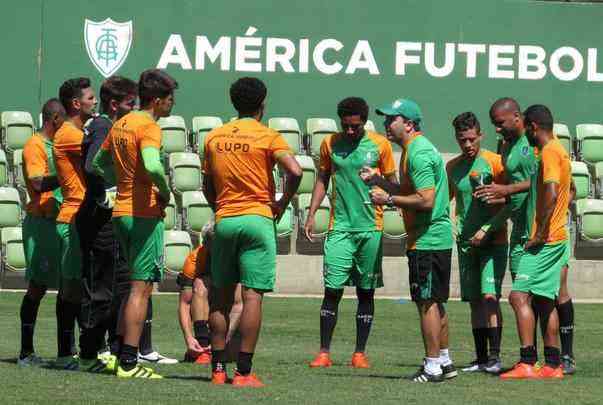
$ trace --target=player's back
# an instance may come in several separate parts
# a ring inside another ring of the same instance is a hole
[[[242,118],[234,121],[211,131],[207,136],[205,142],[204,175],[211,175],[216,192],[216,218],[241,215],[260,215],[272,218],[272,212],[269,204],[274,200],[275,186],[272,171],[275,164],[275,153],[289,150],[287,144],[279,133],[250,118]]]
[[[151,179],[145,170],[141,151],[146,147],[154,147],[159,149],[161,144],[161,130],[151,115],[143,111],[135,111],[127,114],[114,124],[102,148],[111,151],[117,183],[117,194],[113,213],[114,217],[126,216],[145,217],[149,218],[162,216],[161,209],[157,202],[158,191],[154,188]]]
[[[69,223],[79,208],[84,198],[86,189],[82,163],[81,145],[83,138],[83,131],[77,128],[73,123],[66,121],[55,134],[54,139],[53,151],[58,181],[61,187],[63,198],[63,202],[57,220],[58,222]]]

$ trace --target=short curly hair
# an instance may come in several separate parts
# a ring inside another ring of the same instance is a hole
[[[476,115],[472,112],[465,112],[456,116],[452,122],[452,125],[457,133],[463,132],[474,128],[477,132],[481,131],[480,123]]]
[[[368,118],[369,107],[367,103],[363,98],[357,97],[349,97],[340,101],[337,107],[337,113],[340,119],[347,116],[358,115],[361,117],[362,121],[366,122]]]
[[[243,77],[233,83],[230,88],[230,97],[234,107],[240,115],[250,115],[255,113],[259,110],[267,95],[267,89],[264,83],[259,79],[251,77]]]
[[[168,73],[160,69],[149,69],[141,73],[138,84],[138,90],[141,107],[147,107],[155,98],[164,98],[172,94],[174,90],[178,88],[178,82],[171,77]]]
[[[59,98],[63,106],[68,114],[73,113],[73,105],[72,103],[74,99],[79,99],[82,95],[84,89],[91,87],[91,82],[89,78],[84,77],[80,77],[67,80],[62,84],[59,90]]]

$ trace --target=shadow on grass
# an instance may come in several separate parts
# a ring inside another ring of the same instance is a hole
[[[211,378],[207,377],[200,376],[180,375],[163,375],[163,379],[170,379],[196,381],[211,382]]]
[[[4,359],[0,359],[0,363],[13,364],[17,364],[17,358],[8,358]]]
[[[355,374],[337,373],[330,372],[322,374],[326,376],[339,377],[343,377],[366,378],[384,379],[388,380],[398,380],[403,379],[407,376],[401,375],[388,375],[366,374]]]

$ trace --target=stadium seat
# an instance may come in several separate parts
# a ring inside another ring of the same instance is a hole
[[[9,152],[23,148],[27,140],[33,135],[34,129],[34,124],[31,114],[27,112],[17,111],[5,111],[0,115],[1,125],[1,142],[4,148]]]
[[[213,129],[219,127],[223,125],[222,119],[218,117],[210,116],[197,116],[192,118],[192,127],[193,141],[192,145],[197,145],[196,151],[197,150],[202,161],[204,156],[204,140],[206,135]]]
[[[176,152],[185,152],[187,149],[187,130],[184,118],[180,116],[173,115],[171,116],[165,117],[158,119],[158,124],[161,128],[162,132],[162,147],[164,152],[168,154]]]
[[[189,234],[185,231],[172,230],[164,232],[164,260],[165,268],[168,273],[177,274],[182,270],[184,262],[186,258],[192,249],[192,242]]]
[[[268,122],[268,126],[273,129],[278,131],[285,139],[291,148],[293,152],[297,155],[301,153],[302,147],[302,136],[300,128],[298,123],[296,119],[292,118],[270,118]]]
[[[585,241],[591,243],[603,244],[603,200],[587,199],[588,200],[578,201],[577,208],[578,217],[577,218],[577,235],[580,241]]]
[[[368,131],[377,132],[374,124],[371,120],[367,120],[364,126],[364,129]]]
[[[316,170],[314,164],[314,162],[310,156],[302,155],[295,156],[302,169],[302,174],[303,176],[297,192],[299,194],[312,193],[313,189],[316,179]]]
[[[576,134],[579,160],[593,164],[603,161],[603,125],[599,124],[580,124],[576,126]]]
[[[584,162],[578,162],[572,161],[571,164],[572,176],[574,183],[576,187],[576,193],[575,200],[589,198],[592,194],[591,180],[591,176],[589,172],[588,167]]]
[[[204,195],[201,191],[187,191],[182,194],[182,213],[184,229],[189,232],[201,232],[203,226],[213,217],[213,211],[209,205]]]
[[[201,186],[201,163],[199,155],[193,153],[179,152],[169,154],[169,170],[170,180],[172,184],[172,189],[175,193],[180,194],[186,191],[192,191],[199,190]]]
[[[569,155],[573,158],[572,138],[567,125],[559,123],[554,123],[553,132],[557,137],[562,144],[566,149]]]
[[[170,200],[168,204],[165,209],[164,226],[165,230],[171,230],[176,229],[177,219],[177,209],[175,197],[173,193],[170,193]]]
[[[330,206],[328,196],[321,203],[315,215],[315,223],[313,236],[324,237],[328,230],[330,219]],[[300,220],[300,230],[303,230],[303,224],[305,224],[311,201],[311,194],[300,194],[298,198],[299,215],[298,216]]]
[[[306,126],[308,138],[307,144],[312,156],[316,159],[320,156],[320,148],[322,141],[328,134],[335,133],[338,131],[336,122],[332,119],[328,118],[311,118],[307,120]]]
[[[18,190],[10,187],[0,187],[0,228],[7,227],[13,227],[17,226],[21,223],[22,215]]]
[[[7,227],[2,229],[0,235],[2,247],[2,261],[4,269],[14,271],[24,271],[26,267],[25,255],[23,246],[22,233],[21,227]]]
[[[595,194],[597,199],[603,199],[603,162],[599,162],[595,164],[594,169]]]
[[[403,238],[406,234],[406,232],[404,224],[403,219],[398,209],[390,207],[384,207],[383,218],[383,234],[385,238],[392,239],[399,239]]]
[[[26,187],[25,182],[23,164],[23,149],[18,149],[13,151],[13,182],[14,186],[20,189],[24,189]]]
[[[0,187],[6,186],[9,182],[9,174],[8,163],[6,155],[4,151],[5,150],[0,149]]]

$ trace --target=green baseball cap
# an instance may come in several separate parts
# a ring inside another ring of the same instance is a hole
[[[421,110],[417,103],[409,99],[400,98],[391,103],[376,109],[377,115],[394,116],[401,115],[410,120],[416,123],[420,123],[423,118]]]

